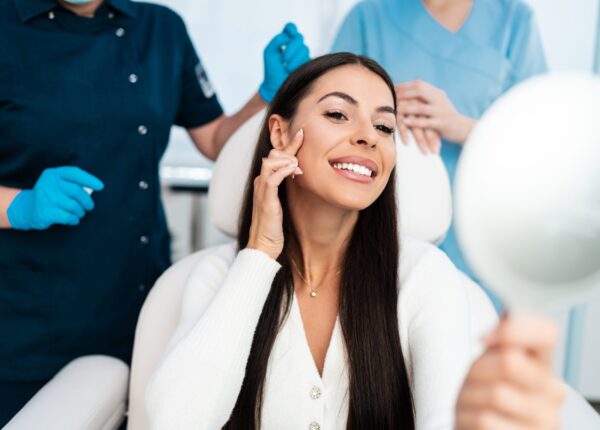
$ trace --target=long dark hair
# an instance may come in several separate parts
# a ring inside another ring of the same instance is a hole
[[[399,248],[395,193],[395,181],[393,172],[384,190],[374,203],[360,213],[342,261],[339,314],[349,364],[349,408],[347,430],[395,430],[399,429],[414,430],[414,411],[411,391],[401,348],[397,315]],[[274,279],[256,329],[242,387],[232,414],[224,430],[256,430],[260,428],[263,391],[268,361],[276,337],[289,312],[293,291],[291,256],[300,253],[296,232],[290,218],[285,186],[279,186],[279,196],[283,210],[284,249],[278,259],[281,267]],[[275,96],[263,123],[246,187],[244,202],[241,211],[238,245],[241,250],[247,245],[252,218],[253,180],[260,172],[262,160],[272,148],[267,119],[274,113],[291,122],[300,102],[310,91],[314,82],[329,71],[345,65],[361,65],[383,79],[395,95],[393,82],[381,66],[369,58],[348,53],[336,53],[319,57],[303,65],[290,75]]]

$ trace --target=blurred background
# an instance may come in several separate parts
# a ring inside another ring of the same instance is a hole
[[[271,37],[282,29],[286,22],[293,20],[304,35],[312,57],[329,52],[339,25],[356,0],[288,0],[284,2],[272,0],[256,0],[249,2],[234,0],[169,0],[160,2],[177,11],[184,19],[210,78],[227,113],[235,112],[256,90],[262,79],[262,50]],[[200,248],[230,240],[214,228],[206,210],[206,191],[211,175],[211,164],[198,153],[184,131],[175,128],[172,132],[169,147],[162,161],[161,173],[165,205],[173,241],[173,259],[177,260]],[[600,38],[599,34],[600,0],[578,0],[570,1],[528,0],[536,14],[550,70],[600,71]],[[579,309],[575,317],[567,311],[554,313],[552,317],[559,323],[563,334],[561,347],[557,354],[556,368],[576,389],[597,406],[600,400],[600,300]],[[567,336],[569,324],[580,336]]]

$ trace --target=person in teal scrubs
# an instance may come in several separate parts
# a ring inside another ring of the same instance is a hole
[[[452,184],[462,147],[477,120],[494,100],[517,83],[537,74],[547,72],[547,64],[538,29],[532,9],[521,0],[369,0],[358,3],[349,13],[340,28],[332,48],[333,52],[347,51],[372,57],[385,67],[397,85],[399,131],[404,137],[408,128],[412,131],[422,152],[440,152]],[[457,267],[470,276],[474,276],[464,260],[456,239],[454,228],[451,227],[441,247],[449,256]]]

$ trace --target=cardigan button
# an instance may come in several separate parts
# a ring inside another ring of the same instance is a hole
[[[316,422],[311,422],[309,426],[309,430],[319,430],[321,429],[320,425]]]
[[[316,386],[314,386],[310,391],[310,395],[311,399],[316,400],[320,398],[322,393],[320,388]]]

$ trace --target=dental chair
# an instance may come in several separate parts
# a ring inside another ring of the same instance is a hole
[[[117,429],[128,415],[127,430],[145,430],[149,428],[144,405],[145,388],[162,355],[179,320],[181,296],[186,281],[205,251],[199,251],[177,262],[160,277],[146,299],[138,320],[130,376],[126,365],[118,359],[102,356],[82,357],[69,364],[32,398],[4,429],[8,430],[108,430]],[[397,194],[400,216],[400,227],[402,234],[435,243],[442,241],[452,218],[450,186],[443,163],[438,156],[422,156],[413,141],[407,145],[398,144],[397,173]],[[264,113],[259,113],[245,123],[230,139],[215,164],[209,192],[208,204],[211,217],[217,227],[232,237],[237,236],[237,220],[244,188],[260,126]],[[574,391],[570,391],[563,415],[563,429],[584,430],[600,429],[600,419],[586,401]]]

